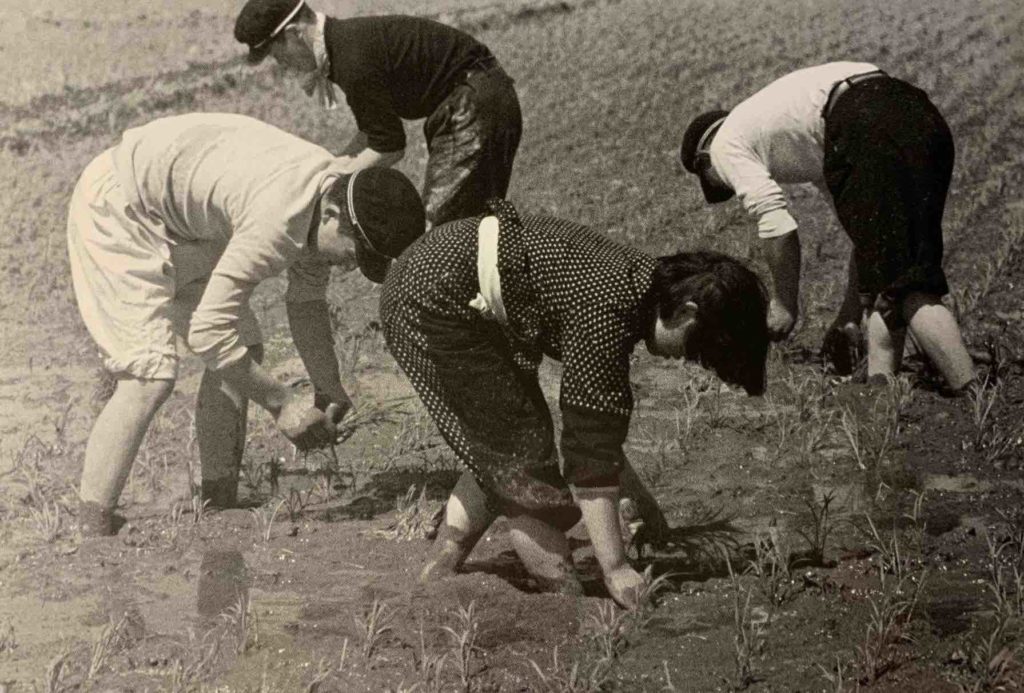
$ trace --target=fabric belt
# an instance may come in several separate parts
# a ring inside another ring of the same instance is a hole
[[[478,253],[477,262],[479,293],[468,305],[478,311],[486,319],[496,321],[503,325],[507,323],[507,315],[502,301],[500,277],[498,270],[498,241],[500,228],[498,218],[493,215],[482,218],[478,228]]]
[[[832,86],[825,104],[822,110],[822,118],[827,119],[839,98],[854,85],[871,79],[889,76],[882,69],[869,72],[853,75],[837,82]]]

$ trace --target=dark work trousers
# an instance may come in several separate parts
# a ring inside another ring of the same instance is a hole
[[[415,326],[398,311],[383,309],[381,313],[390,350],[409,377],[448,444],[476,478],[493,512],[510,517],[526,514],[566,531],[579,521],[580,513],[562,476],[554,446],[553,421],[535,372],[518,368],[499,325],[482,319],[470,323],[423,315]]]
[[[869,306],[878,302],[894,306],[910,292],[920,292],[942,297],[950,290],[942,267],[943,244],[942,218],[954,160],[954,145],[948,125],[923,91],[898,79],[882,78],[859,82],[839,97],[826,120],[824,174],[840,222],[853,243],[862,303]],[[898,322],[896,314],[885,318]]]
[[[494,197],[504,198],[508,189],[515,155],[522,133],[522,116],[513,81],[495,62],[489,67],[467,71],[465,78],[425,121],[424,130],[429,152],[423,195],[427,219],[433,226],[486,213],[485,200]]]

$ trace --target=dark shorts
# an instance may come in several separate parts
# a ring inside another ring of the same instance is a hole
[[[894,78],[881,78],[860,81],[839,97],[826,120],[824,174],[840,222],[853,242],[860,293],[865,304],[874,305],[878,296],[896,305],[909,293],[916,292],[942,296],[950,292],[942,265],[943,246],[942,218],[954,160],[954,143],[947,123],[922,90]]]
[[[425,121],[424,130],[429,152],[423,196],[427,218],[433,226],[486,213],[485,200],[494,197],[505,198],[508,189],[515,155],[522,133],[522,119],[519,102],[511,78],[496,64],[490,68],[469,72],[465,78]]]
[[[509,346],[498,325],[481,319],[472,323],[421,314],[402,299],[402,266],[397,267],[385,283],[381,315],[389,350],[411,381],[448,445],[471,471],[487,497],[492,512],[511,517],[527,514],[565,531],[578,522],[581,514],[561,473],[554,444],[553,422],[535,371],[522,370],[515,364]]]

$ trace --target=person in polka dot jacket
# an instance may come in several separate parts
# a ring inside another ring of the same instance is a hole
[[[583,518],[610,593],[622,605],[634,603],[644,579],[627,564],[618,515],[620,472],[628,467],[622,450],[633,405],[629,376],[633,347],[642,339],[653,355],[694,360],[755,396],[763,393],[767,350],[766,291],[758,277],[735,259],[708,250],[655,258],[572,222],[541,216],[518,217],[510,202],[495,199],[487,202],[492,215],[449,222],[422,237],[395,262],[384,281],[380,313],[388,347],[414,386],[448,444],[467,468],[450,496],[434,552],[420,578],[428,580],[455,572],[497,515],[507,516],[514,548],[527,569],[546,588],[581,594],[564,533]],[[562,471],[554,447],[553,422],[538,381],[537,369],[544,355],[563,362],[560,391]]]

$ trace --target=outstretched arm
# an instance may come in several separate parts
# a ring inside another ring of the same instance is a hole
[[[580,509],[608,590],[612,597],[623,606],[635,606],[644,584],[643,577],[628,564],[622,539],[618,513],[619,487],[572,487],[573,494]]]
[[[330,408],[325,412],[318,411],[304,402],[289,388],[278,382],[247,354],[240,359],[217,369],[217,374],[237,392],[260,405],[272,415],[280,431],[301,449],[306,449],[324,446],[333,442],[335,435],[335,422],[340,419],[335,409]]]
[[[312,300],[300,302],[287,302],[287,316],[294,343],[313,384],[319,405],[324,409],[329,402],[339,406],[341,417],[351,408],[352,403],[341,383],[338,363],[335,350],[326,300]]]
[[[338,157],[339,162],[345,164],[347,169],[351,171],[374,167],[390,167],[402,159],[404,155],[404,149],[388,152],[380,152],[368,146],[366,133],[359,131],[352,139]]]
[[[794,230],[783,235],[762,239],[772,279],[771,288],[771,297],[768,316],[768,329],[770,338],[777,341],[785,338],[793,329],[798,313],[798,302],[801,256],[801,248],[798,236]]]

